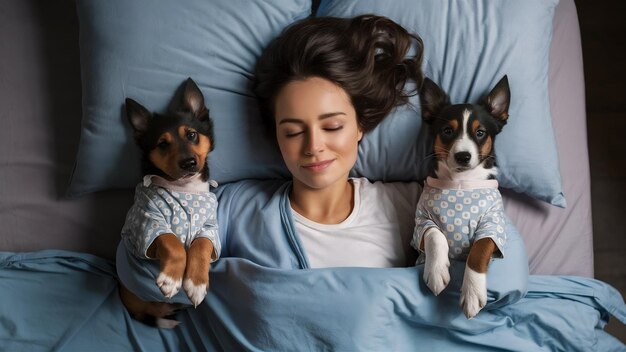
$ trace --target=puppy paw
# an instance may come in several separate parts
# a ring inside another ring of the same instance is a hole
[[[181,323],[178,321],[173,319],[161,318],[157,318],[155,322],[155,326],[160,328],[167,329],[172,329],[179,325]]]
[[[429,265],[427,259],[424,274],[424,280],[426,284],[433,293],[436,296],[440,294],[447,286],[450,280],[449,267],[449,262],[446,257],[446,260],[440,260],[436,262]]]
[[[196,308],[204,299],[207,293],[207,284],[205,283],[197,285],[193,283],[193,281],[189,278],[184,280],[183,286],[187,295]]]
[[[485,307],[487,300],[486,273],[479,273],[466,266],[464,278],[461,290],[461,298],[460,303],[463,309],[465,316],[469,319],[471,319],[479,313],[481,309]]]
[[[161,272],[157,278],[156,283],[166,298],[171,298],[179,292],[182,283],[182,279],[178,278],[178,279],[173,278],[168,275]]]
[[[450,280],[449,268],[450,264],[448,256],[449,247],[445,236],[438,229],[432,228],[426,233],[424,238],[425,256],[425,264],[423,277],[426,284],[435,295],[439,295],[447,286]]]

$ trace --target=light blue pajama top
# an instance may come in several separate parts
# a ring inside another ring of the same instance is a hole
[[[424,190],[419,199],[416,214],[416,224],[412,244],[414,248],[418,249],[424,235],[429,228],[436,227],[447,237],[449,248],[449,258],[454,259],[465,260],[473,242],[483,238],[491,238],[499,250],[498,256],[502,258],[503,248],[507,240],[506,229],[506,217],[504,216],[502,198],[498,188],[498,182],[494,180],[470,181],[446,181],[429,177],[425,183]],[[423,251],[417,261],[423,263]]]
[[[137,185],[135,191],[134,203],[128,212],[121,234],[124,242],[128,249],[139,258],[148,258],[146,253],[150,245],[159,235],[167,233],[175,234],[187,248],[195,238],[204,237],[209,239],[213,243],[214,251],[212,257],[213,262],[217,259],[221,251],[221,244],[218,233],[217,212],[218,201],[215,195],[209,190],[211,185],[217,186],[212,180],[209,184],[198,179],[187,183],[184,187],[175,183],[169,182],[158,176],[149,175],[144,178],[143,182]]]

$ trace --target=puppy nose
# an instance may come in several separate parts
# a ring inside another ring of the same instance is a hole
[[[190,170],[194,169],[196,166],[196,162],[195,158],[188,158],[179,162],[179,165],[181,169],[189,171]]]
[[[471,155],[469,152],[463,151],[465,152],[459,152],[454,155],[454,157],[457,163],[464,166],[468,165],[471,159]]]

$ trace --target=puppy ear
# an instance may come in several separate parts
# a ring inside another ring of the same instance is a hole
[[[202,121],[206,120],[209,114],[209,112],[204,103],[204,98],[201,91],[194,81],[189,77],[185,83],[183,92],[182,103],[182,107],[184,111],[190,112],[197,118]]]
[[[139,139],[145,132],[152,117],[152,114],[144,107],[133,99],[127,98],[125,100],[125,105],[127,118],[133,128],[134,134],[135,139]]]
[[[450,104],[449,97],[436,83],[427,77],[424,78],[420,92],[420,99],[422,118],[428,123],[432,123],[436,117],[444,107]]]
[[[509,88],[508,79],[506,74],[496,85],[486,97],[483,104],[489,113],[502,122],[506,123],[510,114],[508,112],[510,103],[510,92]]]

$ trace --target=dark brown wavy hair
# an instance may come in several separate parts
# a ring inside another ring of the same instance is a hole
[[[274,126],[274,105],[277,94],[288,83],[313,77],[324,78],[342,87],[351,99],[356,112],[359,126],[363,132],[369,132],[381,122],[394,107],[407,103],[409,97],[416,94],[423,80],[422,70],[423,44],[419,36],[408,32],[401,26],[388,18],[374,15],[362,15],[354,18],[314,17],[301,20],[286,28],[281,35],[274,39],[266,49],[257,64],[254,89],[259,99],[262,115],[269,122],[268,126]],[[414,80],[416,89],[405,91],[405,84],[410,80]]]

